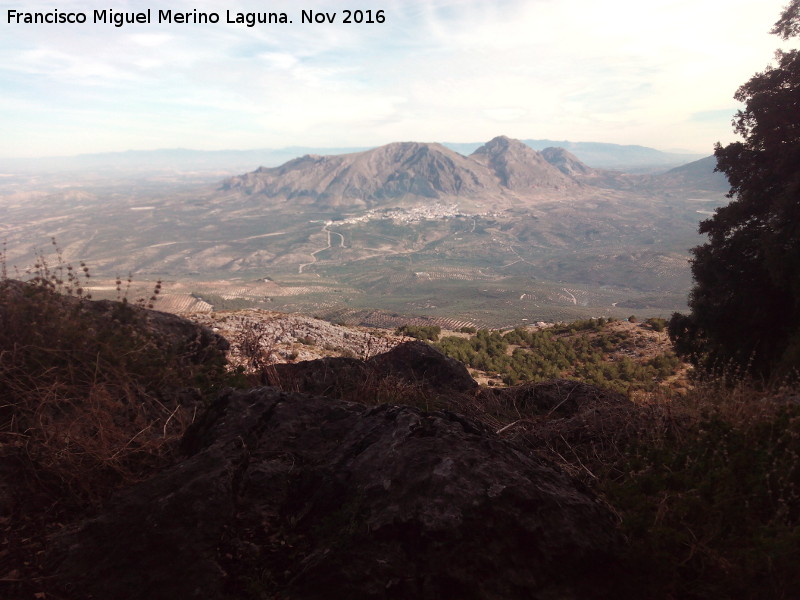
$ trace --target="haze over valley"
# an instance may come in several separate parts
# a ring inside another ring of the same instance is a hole
[[[399,142],[367,150],[304,154],[281,164],[234,172],[229,161],[198,163],[198,155],[189,153],[172,165],[163,153],[141,153],[75,158],[71,172],[41,168],[34,174],[12,161],[2,165],[0,208],[7,264],[23,271],[34,263],[37,248],[56,260],[48,240],[55,237],[66,262],[86,261],[91,270],[94,296],[116,296],[115,278],[132,272],[134,283],[145,289],[158,279],[164,280],[163,310],[205,310],[251,306],[312,314],[350,323],[391,326],[415,320],[497,327],[591,316],[665,316],[684,307],[690,284],[688,249],[698,244],[697,223],[726,201],[727,181],[715,172],[712,157],[659,168],[654,156],[672,165],[682,159],[647,148],[565,143],[535,150],[536,144],[499,136],[482,145]],[[598,164],[625,166],[624,170],[599,169]],[[586,163],[570,150],[587,155]]]

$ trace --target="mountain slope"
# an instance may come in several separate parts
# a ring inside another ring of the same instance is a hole
[[[344,155],[325,156],[307,155],[273,168],[261,168],[253,172],[226,180],[223,185],[224,190],[322,207],[371,208],[436,199],[505,199],[514,203],[520,198],[533,198],[545,193],[581,190],[581,184],[549,163],[542,155],[518,141],[501,136],[495,138],[466,157],[439,144],[407,142],[389,144],[372,150]]]
[[[524,194],[534,188],[548,188],[557,190],[574,189],[579,185],[568,173],[562,172],[548,161],[543,155],[517,140],[513,140],[500,135],[471,153],[470,158],[488,167],[501,185],[509,190]]]
[[[433,199],[446,197],[488,195],[501,193],[500,185],[488,168],[438,144],[404,142],[389,144],[372,150],[351,154],[327,156],[307,155],[275,168],[260,168],[254,172],[227,180],[222,188],[275,198],[335,206],[351,205],[371,208],[385,200],[420,199]]]
[[[594,170],[579,160],[576,156],[565,149],[560,147],[549,147],[542,150],[540,154],[545,160],[567,176],[582,176],[592,174]]]
[[[666,186],[672,187],[677,186],[710,191],[727,192],[730,186],[725,175],[719,172],[715,172],[717,161],[713,155],[672,169],[661,175],[654,176],[655,180]]]

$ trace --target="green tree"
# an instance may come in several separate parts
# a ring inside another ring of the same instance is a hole
[[[725,173],[731,186],[728,196],[734,199],[700,224],[700,232],[708,235],[708,242],[693,249],[692,270],[695,284],[689,299],[690,315],[674,314],[668,329],[679,353],[693,356],[695,363],[705,367],[730,363],[743,367],[749,366],[754,374],[765,376],[789,372],[800,365],[800,51],[776,52],[777,63],[756,74],[736,92],[735,99],[746,105],[734,115],[734,130],[745,139],[725,146],[716,145],[717,170]],[[793,0],[785,9],[772,31],[785,40],[800,35],[800,0]]]
[[[441,327],[436,325],[426,326],[403,325],[395,330],[395,335],[401,335],[415,338],[415,339],[432,341],[434,342],[438,340],[441,333]]]

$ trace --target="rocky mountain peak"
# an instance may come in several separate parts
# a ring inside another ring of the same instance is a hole
[[[540,154],[544,157],[545,160],[557,168],[563,173],[570,176],[583,175],[590,175],[594,170],[582,162],[574,155],[565,149],[560,147],[549,147],[542,150]]]
[[[474,151],[470,158],[489,167],[503,186],[517,192],[538,188],[563,189],[576,188],[579,184],[553,166],[539,153],[520,141],[503,136],[498,136]]]
[[[473,154],[484,154],[493,155],[499,153],[512,151],[525,152],[526,150],[535,152],[529,146],[518,140],[502,135],[494,138],[482,146],[475,150]]]
[[[396,142],[366,151],[347,154],[326,156],[306,155],[274,168],[264,168],[226,181],[222,189],[316,205],[320,207],[375,208],[387,201],[417,202],[423,199],[488,198],[501,198],[511,192],[513,198],[535,197],[543,191],[577,189],[582,185],[549,163],[543,156],[519,140],[497,136],[466,157],[438,143]]]

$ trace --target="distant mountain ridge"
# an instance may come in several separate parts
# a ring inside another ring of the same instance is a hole
[[[247,150],[194,150],[182,148],[96,153],[71,156],[59,156],[36,158],[0,158],[0,172],[17,171],[70,171],[94,169],[110,169],[116,171],[166,171],[183,170],[243,172],[262,166],[277,166],[303,155],[328,155],[361,152],[371,148],[366,146],[352,147],[313,147],[292,146],[280,148],[266,148]],[[521,141],[532,149],[540,151],[548,147],[560,147],[570,152],[581,161],[592,168],[613,169],[625,171],[664,170],[702,158],[701,154],[686,154],[663,152],[649,147],[592,142],[575,142],[544,139],[526,139]],[[469,155],[482,145],[481,143],[456,143],[444,142],[440,144],[463,155]]]
[[[716,156],[709,156],[682,166],[674,168],[663,174],[653,176],[656,180],[663,183],[667,186],[683,186],[708,191],[728,192],[730,188],[727,178],[723,173],[715,171],[716,165]]]
[[[700,242],[696,224],[727,200],[712,157],[660,174],[626,173],[590,167],[569,149],[550,147],[537,152],[521,141],[499,136],[463,156],[442,144],[397,142],[375,149],[324,156],[311,153],[274,167],[255,167],[248,172],[160,173],[135,179],[116,169],[89,171],[83,181],[73,173],[0,177],[4,232],[11,250],[7,265],[35,265],[32,242],[57,236],[67,261],[92,260],[94,282],[108,276],[111,288],[118,272],[176,282],[175,306],[210,305],[220,309],[247,306],[348,318],[359,313],[358,322],[385,323],[384,314],[452,318],[482,326],[504,327],[535,319],[548,321],[649,310],[652,317],[683,309],[690,280],[687,250]]]
[[[499,135],[467,157],[436,143],[400,142],[357,153],[327,156],[307,155],[273,168],[262,167],[253,172],[226,180],[222,189],[305,203],[316,203],[331,207],[372,208],[388,200],[399,202],[426,199],[479,198],[522,198],[545,192],[576,190],[582,185],[578,180],[563,173],[542,155],[519,141]]]
[[[634,172],[657,171],[679,166],[703,158],[703,154],[666,152],[639,145],[626,145],[598,142],[573,142],[565,140],[539,139],[521,139],[522,143],[537,151],[552,147],[561,148],[569,152],[582,162],[593,168],[618,170]],[[478,143],[444,143],[443,145],[463,154],[470,154],[482,144]]]
[[[661,174],[639,175],[591,168],[565,148],[549,147],[539,152],[519,140],[498,136],[474,150],[468,157],[438,143],[398,142],[361,152],[322,156],[309,154],[276,167],[262,167],[252,172],[229,178],[223,182],[221,190],[248,196],[259,196],[277,201],[290,201],[319,208],[371,209],[419,203],[424,200],[460,201],[473,200],[503,209],[521,205],[534,205],[544,201],[583,197],[600,189],[627,190],[661,188],[665,190],[682,188],[725,192],[725,179],[712,171],[715,164],[713,156]]]

